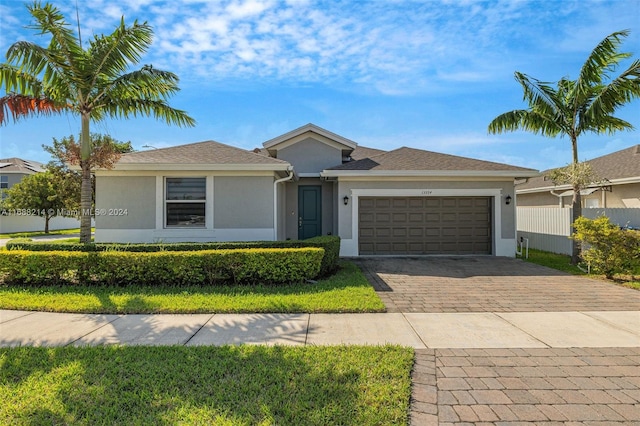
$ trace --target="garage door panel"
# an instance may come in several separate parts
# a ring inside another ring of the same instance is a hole
[[[359,252],[363,254],[490,254],[492,249],[491,210],[492,201],[490,197],[361,197],[358,204],[359,214]]]
[[[408,207],[413,210],[414,209],[423,209],[424,207],[424,199],[422,198],[409,198],[408,201]]]
[[[392,215],[392,219],[394,223],[405,223],[408,221],[408,217],[407,213],[393,213]]]
[[[392,234],[394,238],[406,238],[408,235],[408,229],[406,228],[398,228],[394,227],[392,230]]]
[[[425,233],[425,229],[423,228],[408,228],[408,233],[409,237],[417,237],[421,238],[424,237]]]

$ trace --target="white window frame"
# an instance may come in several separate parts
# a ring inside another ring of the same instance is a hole
[[[0,190],[4,190],[8,189],[8,176],[6,175],[0,175]]]
[[[165,176],[163,180],[163,229],[207,229],[207,216],[208,204],[207,178],[204,176]],[[167,200],[168,180],[170,179],[200,179],[204,180],[205,186],[205,198],[196,200]],[[202,204],[204,207],[204,214],[202,222],[195,223],[192,225],[168,225],[167,204]]]

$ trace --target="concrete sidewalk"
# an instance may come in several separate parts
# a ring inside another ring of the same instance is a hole
[[[418,349],[433,348],[501,348],[640,347],[640,311],[449,313],[318,314],[204,314],[182,315],[117,315],[71,314],[0,310],[0,347],[29,346],[48,346],[121,344],[126,345],[213,345],[236,344],[328,345],[337,344],[400,344]]]

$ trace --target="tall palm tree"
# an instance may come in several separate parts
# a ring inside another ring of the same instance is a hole
[[[601,41],[593,50],[581,68],[578,78],[574,80],[563,78],[557,82],[556,87],[519,72],[515,72],[515,78],[522,87],[525,100],[528,104],[528,109],[514,110],[500,115],[492,120],[488,127],[488,131],[493,134],[519,130],[523,130],[549,137],[568,136],[571,142],[572,152],[572,165],[578,164],[578,138],[585,132],[611,134],[619,130],[632,130],[633,126],[629,122],[613,116],[617,109],[640,96],[640,60],[634,60],[628,68],[615,77],[610,76],[618,67],[620,62],[631,57],[632,53],[620,53],[618,49],[623,39],[630,33],[626,30],[613,33]],[[580,185],[576,182],[572,182],[573,192],[573,222],[582,215],[580,190]],[[577,263],[579,259],[579,245],[575,240],[573,244],[572,263]]]
[[[127,27],[123,19],[111,35],[95,35],[84,49],[79,33],[75,35],[59,10],[54,6],[37,1],[27,7],[36,22],[31,28],[42,34],[50,35],[51,39],[47,48],[24,40],[14,43],[7,51],[7,62],[0,65],[0,86],[4,86],[7,94],[0,99],[0,124],[6,123],[10,116],[15,120],[25,117],[63,113],[78,114],[81,119],[81,157],[80,164],[82,171],[81,204],[81,242],[88,243],[91,238],[91,164],[92,146],[90,136],[90,122],[108,118],[126,118],[139,115],[151,116],[179,126],[193,126],[196,122],[185,111],[171,108],[166,100],[178,91],[178,77],[173,73],[156,69],[149,64],[131,72],[130,67],[137,64],[152,42],[153,30],[148,24],[135,22]]]

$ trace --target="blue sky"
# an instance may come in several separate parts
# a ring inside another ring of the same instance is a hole
[[[186,110],[199,122],[195,128],[172,127],[152,119],[132,119],[94,123],[91,131],[109,134],[140,149],[145,145],[164,147],[211,139],[251,150],[267,140],[310,122],[369,147],[389,149],[405,146],[529,167],[542,170],[571,162],[570,141],[565,138],[550,139],[522,132],[488,135],[486,126],[494,117],[509,110],[524,108],[521,89],[512,77],[515,70],[549,82],[566,76],[574,79],[587,56],[599,41],[616,30],[632,30],[621,49],[640,57],[640,0],[592,1],[484,1],[462,0],[424,1],[308,1],[94,0],[78,2],[83,40],[100,33],[110,33],[123,15],[126,22],[147,21],[154,27],[154,44],[141,63],[178,73],[182,91],[171,100],[172,106]],[[0,157],[18,157],[45,162],[50,158],[40,147],[53,139],[79,133],[79,118],[66,115],[26,120],[0,127]],[[24,28],[31,21],[23,1],[0,0],[0,51],[3,55],[11,43],[24,38],[46,44],[47,40]],[[579,142],[579,156],[582,161],[640,143],[638,130],[607,135],[584,135]],[[621,109],[618,115],[640,128],[640,100]],[[75,26],[76,0],[53,1]]]

